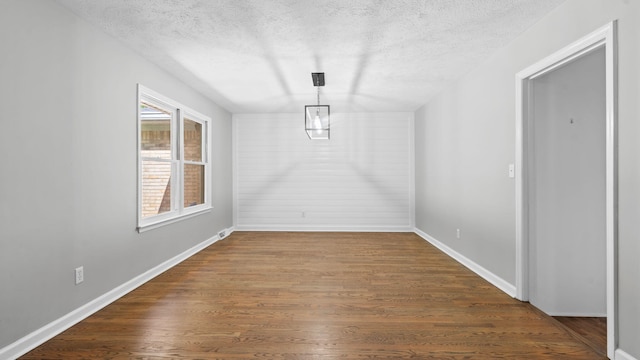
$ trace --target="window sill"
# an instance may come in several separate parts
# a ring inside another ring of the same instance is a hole
[[[153,222],[146,223],[143,225],[139,225],[136,230],[140,233],[155,229],[160,227],[174,223],[191,218],[207,213],[212,212],[212,207],[199,210],[178,216]]]

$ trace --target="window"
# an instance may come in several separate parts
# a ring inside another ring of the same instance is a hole
[[[210,163],[209,144],[210,118],[189,109],[176,102],[139,85],[138,90],[138,156],[139,160],[138,183],[138,231],[152,228],[203,212],[211,209],[210,190]]]

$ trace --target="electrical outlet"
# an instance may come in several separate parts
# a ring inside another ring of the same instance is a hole
[[[461,235],[461,233],[460,229],[456,229],[456,238],[459,239],[460,239]]]
[[[219,234],[218,233],[220,239],[222,239],[226,236],[226,232],[224,231],[220,231]]]
[[[301,213],[301,217],[304,218],[306,217],[306,213],[304,211]]]
[[[83,282],[84,280],[84,275],[83,266],[81,266],[75,269],[75,284],[77,285]]]

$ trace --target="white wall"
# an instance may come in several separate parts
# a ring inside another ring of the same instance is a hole
[[[0,151],[3,160],[0,169],[0,349],[167,260],[212,237],[220,230],[232,226],[231,133],[231,118],[230,114],[124,46],[81,20],[53,1],[43,0],[2,0],[0,15],[0,123]],[[140,234],[136,232],[137,177],[136,148],[136,83],[140,83],[211,117],[213,121],[213,200],[214,210],[210,213]],[[85,282],[78,286],[74,285],[74,267],[84,266]]]
[[[545,75],[535,78],[532,82],[533,113],[530,119],[532,131],[530,153],[532,157],[529,182],[531,219],[529,223],[530,266],[529,299],[531,303],[548,314],[556,316],[606,316],[606,285],[605,136],[606,130],[605,93],[605,53],[603,47]]]
[[[341,230],[408,231],[412,230],[413,166],[412,131],[413,113],[331,114],[331,140],[309,140],[304,130],[303,111],[298,114],[234,115],[234,152],[236,229],[289,230]]]
[[[507,175],[507,165],[515,162],[515,74],[520,71],[611,21],[618,18],[619,50],[619,165],[619,264],[618,273],[619,347],[630,355],[640,359],[640,281],[640,264],[637,260],[640,249],[640,201],[640,163],[637,158],[640,151],[640,100],[640,2],[632,0],[568,0],[515,40],[506,46],[416,112],[416,227],[432,236],[508,282],[515,284],[515,184]],[[455,227],[462,228],[462,239],[456,239]]]

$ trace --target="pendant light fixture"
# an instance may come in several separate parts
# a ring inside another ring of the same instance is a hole
[[[305,105],[305,130],[310,139],[315,140],[328,140],[330,137],[330,105],[320,105],[320,87],[325,85],[324,73],[312,73],[313,84],[317,87],[317,105]]]

